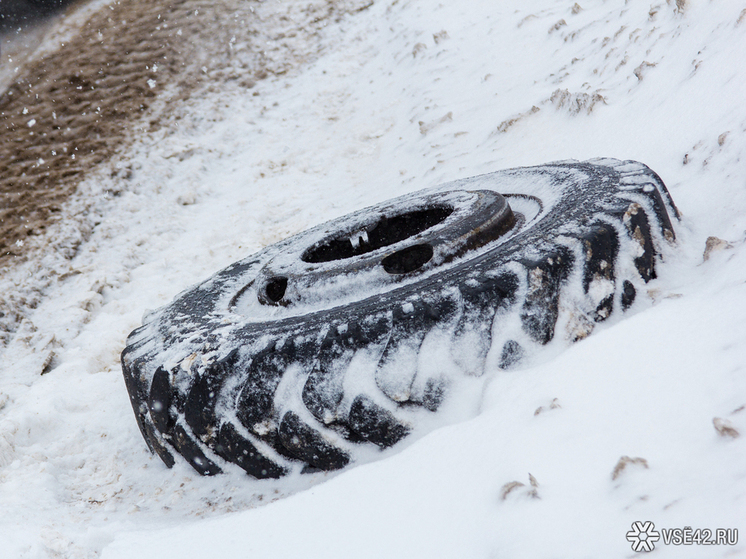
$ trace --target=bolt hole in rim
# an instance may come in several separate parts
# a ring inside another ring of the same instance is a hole
[[[265,287],[265,294],[270,301],[274,303],[278,303],[284,298],[288,283],[288,277],[274,277],[269,279]]]
[[[385,271],[390,274],[403,274],[412,272],[420,268],[432,258],[433,254],[433,248],[428,244],[419,244],[405,248],[386,257],[382,260],[382,264]]]

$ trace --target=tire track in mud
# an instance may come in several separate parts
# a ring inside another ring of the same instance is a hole
[[[116,0],[98,7],[84,3],[76,7],[92,12],[72,29],[65,29],[57,35],[58,44],[24,65],[6,90],[0,93],[0,278],[46,249],[55,251],[46,232],[55,221],[67,219],[63,206],[86,176],[125,149],[141,134],[157,129],[180,111],[181,103],[199,92],[214,91],[229,79],[247,88],[266,76],[283,74],[320,54],[320,31],[330,21],[366,8],[373,3],[353,0],[315,0],[268,3],[260,0]],[[22,293],[0,293],[0,332],[12,332],[53,278],[55,272],[41,271],[38,279],[25,281],[22,287],[35,295],[25,299]],[[59,257],[72,259],[76,247]]]

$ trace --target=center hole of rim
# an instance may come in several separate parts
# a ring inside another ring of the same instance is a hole
[[[309,249],[301,256],[301,260],[308,263],[321,263],[345,259],[365,254],[396,243],[422,232],[446,220],[453,213],[454,208],[441,206],[412,211],[391,217],[383,217],[373,224],[357,231],[338,236]]]

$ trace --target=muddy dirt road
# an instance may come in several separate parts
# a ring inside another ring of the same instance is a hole
[[[70,4],[58,20],[35,32],[38,44],[24,52],[2,52],[3,71],[0,75],[0,277],[13,287],[0,290],[0,347],[23,319],[27,308],[33,308],[47,286],[56,280],[54,271],[39,265],[14,273],[32,259],[48,258],[55,249],[50,226],[76,218],[64,206],[82,180],[97,171],[126,180],[128,170],[109,164],[116,154],[123,154],[138,137],[164,126],[175,126],[188,109],[189,100],[204,91],[218,90],[227,82],[245,89],[249,96],[257,80],[294,71],[320,54],[318,37],[327,22],[364,9],[373,3],[354,0],[309,0],[305,2],[270,2],[255,0],[90,0]],[[74,247],[53,258],[71,260],[76,252]]]
[[[41,234],[62,203],[88,171],[122,148],[137,129],[156,125],[163,109],[148,112],[152,103],[187,97],[206,73],[200,70],[204,64],[225,68],[230,59],[216,48],[221,42],[228,51],[231,39],[242,32],[250,35],[251,2],[154,2],[150,0],[129,0],[102,5],[78,28],[61,35],[57,47],[26,65],[0,99],[0,266],[23,254],[26,237]],[[242,68],[251,77],[251,68]],[[147,114],[154,120],[142,119]]]

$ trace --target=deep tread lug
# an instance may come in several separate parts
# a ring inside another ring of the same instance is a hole
[[[621,299],[622,309],[625,311],[633,304],[636,297],[636,290],[633,284],[628,280],[624,280],[623,285]]]
[[[332,326],[322,343],[314,366],[306,381],[302,394],[303,403],[310,412],[322,423],[330,423],[336,419],[337,409],[344,396],[343,387],[344,375],[356,349],[364,347],[367,340],[363,330],[358,324],[349,323],[338,326]]]
[[[623,217],[623,222],[629,233],[633,241],[638,243],[642,250],[642,254],[634,259],[634,263],[640,275],[646,283],[657,277],[655,267],[655,262],[656,252],[652,241],[650,225],[648,218],[641,204],[633,203],[628,208]]]
[[[439,379],[431,378],[426,381],[423,397],[421,402],[423,407],[431,412],[435,412],[440,406],[445,399],[447,386],[445,382]]]
[[[233,462],[243,469],[250,475],[258,479],[279,478],[288,472],[287,470],[262,454],[252,442],[242,436],[231,423],[224,423],[219,430],[215,452],[225,460]]]
[[[206,456],[200,447],[181,425],[176,425],[174,432],[172,441],[174,446],[178,451],[196,471],[202,475],[210,476],[222,473],[222,470],[211,460]]]
[[[500,307],[510,305],[515,301],[515,297],[518,286],[518,278],[513,274],[503,274],[495,278],[476,278],[467,280],[459,288],[463,304],[463,311],[456,326],[454,334],[457,340],[470,333],[475,334],[476,341],[469,349],[470,354],[478,365],[477,369],[481,370],[492,343],[492,326],[495,315]],[[480,371],[470,371],[475,374]]]
[[[518,363],[523,357],[525,352],[521,345],[516,340],[508,340],[504,345],[501,354],[499,366],[502,369],[509,369]]]
[[[607,319],[613,313],[613,293],[616,280],[615,275],[615,265],[619,250],[619,242],[616,230],[611,225],[604,223],[596,223],[589,228],[589,232],[582,236],[582,240],[585,250],[586,258],[583,282],[583,290],[588,294],[594,282],[608,282],[611,287],[609,294],[596,303],[596,307],[593,311],[593,318],[597,323]]]
[[[193,433],[212,448],[216,441],[218,427],[215,409],[225,377],[229,375],[235,363],[237,352],[235,350],[221,361],[214,363],[202,373],[192,386],[184,405],[184,416],[186,421]]]
[[[414,297],[393,307],[391,333],[380,358],[375,374],[376,384],[389,398],[400,403],[409,401],[412,396],[412,387],[417,374],[417,357],[425,337],[433,327],[456,318],[460,307],[453,294],[440,293],[440,297],[425,300],[420,297]],[[398,362],[404,358],[411,364],[407,369],[408,375],[403,375]]]
[[[256,355],[249,366],[246,379],[238,396],[236,414],[242,425],[259,436],[265,435],[264,429],[256,426],[264,425],[274,419],[273,401],[275,392],[285,371],[291,362],[291,356],[279,350],[274,342]]]
[[[172,394],[172,389],[169,377],[169,373],[163,367],[159,367],[154,374],[148,401],[148,407],[151,419],[156,429],[164,434],[170,434],[175,423],[175,417],[171,416]]]
[[[539,261],[523,262],[527,269],[528,290],[521,314],[521,318],[524,329],[534,341],[545,344],[552,340],[559,311],[559,300],[561,283],[565,280],[572,265],[573,259],[568,251],[556,251]]]
[[[675,218],[679,219],[679,212],[662,181],[659,176],[651,171],[651,173],[656,183],[656,187],[652,190],[644,189],[642,194],[646,195],[652,204],[656,220],[664,237],[670,241],[675,241],[675,233],[671,219],[666,208],[666,204],[663,199],[665,197],[667,202],[673,213]]]
[[[170,449],[165,444],[161,442],[161,439],[156,432],[154,427],[148,423],[144,423],[145,439],[150,450],[156,454],[164,463],[168,468],[172,468],[175,463],[175,459]]]
[[[434,314],[427,304],[420,299],[415,299],[394,307],[391,334],[381,356],[375,372],[376,383],[383,393],[394,401],[403,402],[408,401],[411,395],[411,387],[417,372],[417,356],[423,341],[426,335],[436,322]],[[398,364],[401,359],[406,359],[409,363],[406,376],[400,371]]]
[[[402,423],[389,411],[373,402],[369,397],[361,395],[353,401],[350,411],[349,420],[350,428],[364,440],[385,448],[392,446],[409,434],[410,429]]]
[[[327,471],[341,469],[349,463],[350,458],[347,453],[328,442],[320,432],[301,420],[299,416],[293,412],[286,412],[282,419],[279,430],[279,439],[287,452],[299,459],[317,468]]]

